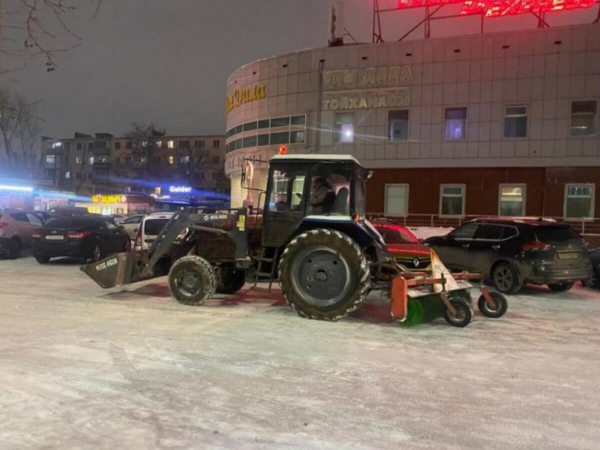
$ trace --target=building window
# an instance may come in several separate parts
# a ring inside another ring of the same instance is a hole
[[[527,136],[527,106],[508,106],[505,108],[504,131],[504,137],[511,138],[522,138]]]
[[[220,157],[218,156],[214,156],[213,159],[213,164],[217,165],[220,164]]]
[[[395,111],[388,111],[388,136],[389,140],[401,140],[403,141],[408,140],[408,132],[409,110],[397,110]]]
[[[269,144],[269,135],[267,134],[260,134],[262,135],[258,135],[258,146],[268,146]]]
[[[205,177],[205,173],[203,172],[199,172],[198,174],[198,178],[200,181],[204,181]]]
[[[258,128],[260,129],[269,128],[270,124],[270,123],[269,119],[258,120]]]
[[[68,151],[71,149],[71,144],[72,143],[68,142],[64,144],[65,150]]]
[[[242,147],[245,148],[252,147],[256,147],[257,145],[257,136],[256,135],[252,136],[243,138]]]
[[[82,174],[81,172],[77,172],[76,174],[76,178],[77,180],[81,180],[82,178]]]
[[[172,155],[168,157],[168,161],[169,165],[173,165],[174,163],[174,158]]]
[[[443,184],[440,188],[440,216],[464,216],[465,204],[465,185],[449,184]]]
[[[189,141],[185,140],[178,142],[178,148],[181,149],[188,149],[189,147]]]
[[[213,140],[213,148],[220,148],[220,141],[218,140]]]
[[[131,162],[131,156],[126,156],[125,159],[126,164],[132,163]]]
[[[116,150],[120,150],[121,146],[121,143],[120,142],[116,142],[114,143],[114,147]]]
[[[306,116],[304,115],[301,115],[297,116],[292,116],[291,119],[291,125],[305,125],[306,121]]]
[[[466,124],[467,108],[462,107],[460,108],[447,108],[445,112],[445,140],[462,140],[466,138]]]
[[[77,150],[82,150],[83,146],[82,147],[82,143],[77,143],[76,146]]]
[[[94,144],[95,143],[92,142],[88,143],[88,148],[89,150],[93,150],[94,148]]]
[[[83,162],[82,158],[80,157],[76,157],[76,164],[82,164]]]
[[[53,155],[48,154],[50,155],[46,155],[46,163],[49,164],[55,164],[56,162],[56,155],[52,154]]]
[[[594,218],[595,184],[567,184],[565,187],[565,199],[564,214],[565,218],[575,219]]]
[[[525,216],[526,185],[525,184],[501,184],[499,188],[499,216]]]
[[[90,165],[93,165],[94,163],[94,158],[93,156],[88,158],[90,159],[88,160]]]
[[[243,131],[249,131],[257,129],[257,123],[255,120],[254,122],[250,122],[243,124]]]
[[[160,149],[161,147],[162,149],[162,142],[163,141],[159,140],[155,142],[156,148]]]
[[[384,210],[386,215],[395,216],[405,216],[408,212],[409,184],[385,184],[385,208]]]
[[[354,143],[354,113],[339,113],[335,115],[335,122],[336,142],[343,143]]]
[[[174,141],[172,140],[168,140],[167,143],[167,148],[169,149],[173,149],[174,147]]]
[[[64,175],[65,180],[66,179],[70,179],[71,177],[71,173],[70,171],[66,171]]]
[[[205,141],[203,140],[196,140],[194,143],[194,147],[197,148],[205,148]]]
[[[305,141],[305,131],[292,131],[291,134],[290,139],[290,143],[294,144],[299,143],[304,143]]]
[[[290,117],[288,116],[289,117],[285,117],[275,118],[271,119],[271,128],[285,126],[289,126],[290,122]]]
[[[56,142],[52,144],[52,148],[55,149],[59,148],[63,145],[62,144],[61,142]]]
[[[596,123],[597,101],[577,101],[572,103],[570,134],[572,136],[588,136],[596,134]]]
[[[289,143],[290,132],[282,132],[280,133],[271,133],[270,138],[270,144],[273,145],[285,144]]]
[[[184,156],[180,158],[180,163],[183,164],[189,164],[190,160],[190,157],[188,156]]]
[[[126,149],[132,149],[132,142],[130,141],[126,141]]]

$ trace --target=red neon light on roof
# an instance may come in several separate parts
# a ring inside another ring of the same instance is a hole
[[[522,14],[593,8],[595,4],[595,0],[398,0],[398,9],[418,8],[428,6],[434,6],[459,3],[462,3],[460,15],[482,14],[486,17],[497,17]]]

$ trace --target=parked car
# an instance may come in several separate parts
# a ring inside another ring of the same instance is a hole
[[[592,264],[592,272],[591,276],[587,279],[582,281],[582,283],[585,287],[594,288],[600,288],[600,249],[596,249],[589,252],[589,256]]]
[[[19,257],[22,250],[31,247],[32,237],[35,229],[40,227],[44,224],[44,220],[38,215],[32,212],[16,210],[7,210],[0,211],[0,255],[11,259],[15,259]]]
[[[428,268],[431,262],[430,253],[430,249],[426,246],[407,228],[393,220],[387,219],[376,219],[371,222],[376,229],[382,236],[386,245],[388,252],[393,256],[397,263],[409,270],[422,270]]]
[[[137,215],[133,215],[126,218],[119,223],[125,230],[128,234],[132,240],[135,240],[139,230],[141,222],[145,215],[141,214]]]
[[[175,213],[171,212],[163,212],[159,213],[153,213],[144,217],[141,222],[135,241],[135,250],[144,250],[148,249],[158,236],[164,227],[169,221]]]
[[[40,228],[32,235],[33,241],[33,255],[40,264],[48,263],[51,258],[65,256],[83,258],[87,261],[97,261],[110,254],[127,251],[131,248],[131,241],[125,231],[103,216],[97,215],[59,217]]]
[[[56,207],[58,208],[53,208],[47,211],[55,217],[76,216],[88,215],[89,213],[87,209],[82,207]]]
[[[120,225],[123,221],[127,219],[127,216],[122,214],[114,214],[107,217],[110,217],[112,219],[115,224]]]
[[[551,290],[560,292],[570,290],[574,282],[587,279],[591,273],[591,264],[585,244],[581,238],[570,225],[539,219],[482,219],[471,222],[456,229],[446,236],[429,238],[425,242],[436,251],[446,266],[454,270],[465,270],[482,273],[490,278],[496,289],[503,293],[517,293],[525,283],[547,284]]]

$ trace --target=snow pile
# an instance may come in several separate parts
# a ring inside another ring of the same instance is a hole
[[[416,237],[424,240],[430,237],[437,236],[445,236],[455,228],[441,227],[409,227],[410,230]]]

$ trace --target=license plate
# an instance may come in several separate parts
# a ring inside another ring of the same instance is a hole
[[[60,240],[64,240],[64,236],[62,235],[47,235],[46,238],[46,240],[54,240],[56,241]]]
[[[579,254],[575,252],[559,252],[558,254],[558,258],[562,260],[568,260],[577,259],[579,256]]]

